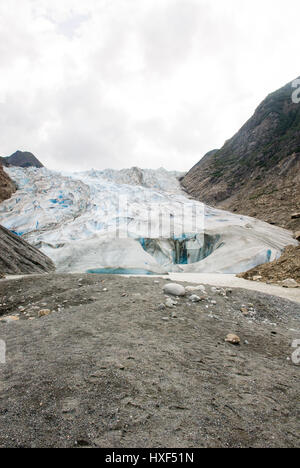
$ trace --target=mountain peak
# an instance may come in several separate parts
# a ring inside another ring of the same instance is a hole
[[[0,162],[4,166],[14,166],[26,168],[29,167],[33,167],[40,168],[44,167],[42,163],[30,152],[17,150],[17,151],[10,156],[6,157],[0,157]]]

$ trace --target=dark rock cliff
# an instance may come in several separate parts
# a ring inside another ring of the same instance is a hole
[[[0,203],[5,200],[10,198],[12,195],[16,190],[16,186],[15,184],[9,177],[3,169],[3,168],[0,163]]]
[[[54,271],[55,267],[52,261],[44,254],[13,233],[1,226],[0,227],[0,276],[4,274],[20,274],[43,273]]]

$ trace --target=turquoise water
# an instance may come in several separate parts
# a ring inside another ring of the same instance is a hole
[[[152,275],[156,274],[147,270],[141,269],[135,269],[115,268],[100,268],[96,269],[90,269],[86,271],[86,273],[93,274],[107,274],[126,275]]]

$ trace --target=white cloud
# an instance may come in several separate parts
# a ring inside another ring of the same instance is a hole
[[[171,169],[187,170],[208,150],[221,146],[249,117],[261,100],[269,93],[299,75],[298,58],[300,3],[294,0],[226,0],[115,0],[2,0],[0,4],[0,154],[7,155],[18,149],[31,150],[50,168],[70,169],[138,166],[149,167],[164,166]]]

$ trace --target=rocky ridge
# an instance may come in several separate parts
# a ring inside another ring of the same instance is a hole
[[[0,203],[5,200],[10,198],[12,195],[16,190],[16,185],[10,178],[7,174],[6,174],[0,162]]]
[[[10,231],[1,226],[0,227],[0,273],[3,277],[6,274],[14,275],[52,272],[55,268],[53,262],[44,254]]]

